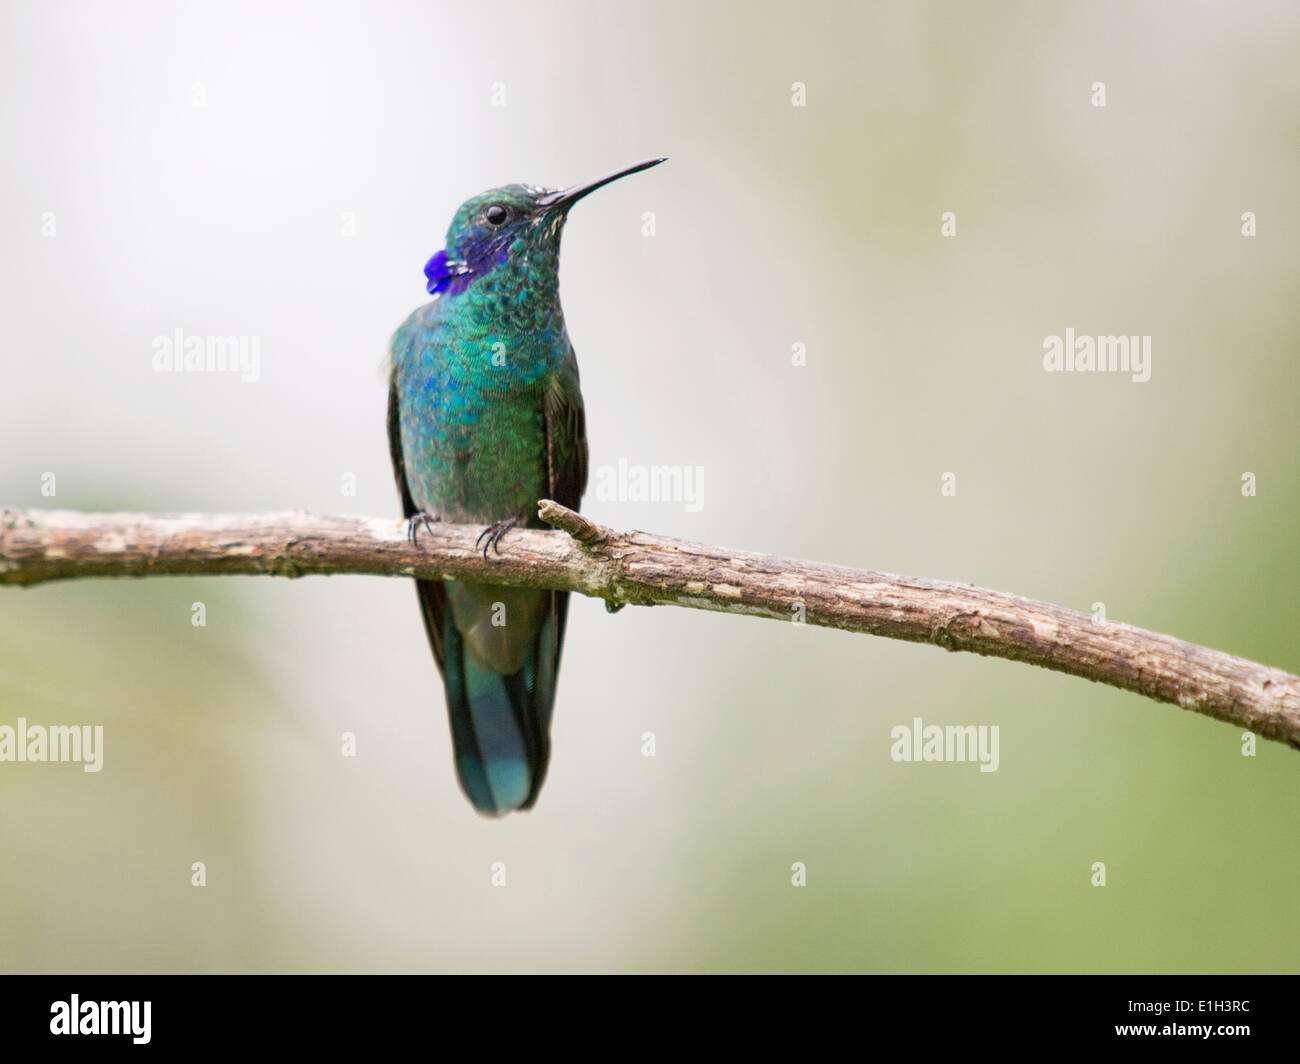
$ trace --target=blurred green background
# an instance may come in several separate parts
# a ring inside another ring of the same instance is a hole
[[[704,466],[704,508],[587,499],[597,521],[762,551],[975,583],[1088,610],[1300,671],[1297,211],[1300,16],[1288,3],[548,3],[2,4],[0,129],[7,155],[0,264],[8,338],[0,400],[0,504],[22,508],[399,513],[384,436],[386,339],[424,295],[422,269],[461,199],[503,181],[566,185],[653,154],[671,161],[584,201],[567,227],[561,283],[587,401],[592,462]],[[548,782],[536,811],[497,823],[478,818],[456,789],[442,694],[407,581],[340,577],[82,582],[0,593],[0,720],[105,726],[104,767],[0,764],[0,965],[6,971],[1298,971],[1300,926],[1287,916],[1300,886],[1300,756],[1273,742],[1244,758],[1237,728],[1032,667],[835,632],[666,608],[607,615],[598,601],[572,605]],[[1001,768],[891,762],[889,728],[913,720],[1000,725]],[[1043,372],[1043,338],[1065,332],[1152,336],[1152,380]],[[260,337],[261,379],[152,372],[152,340],[175,331]],[[339,756],[342,732],[357,734],[358,757]],[[190,886],[191,862],[206,862],[208,886]],[[1106,861],[1108,886],[1090,886],[1092,862]],[[942,212],[956,212],[957,236],[940,237]]]

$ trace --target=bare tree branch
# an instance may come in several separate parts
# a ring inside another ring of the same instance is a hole
[[[807,623],[1017,660],[1107,684],[1222,720],[1300,749],[1300,677],[1174,638],[1048,604],[969,585],[920,579],[732,550],[644,533],[611,531],[547,499],[540,503],[540,516],[561,531],[512,530],[486,558],[475,545],[481,528],[440,524],[420,528],[413,543],[406,520],[287,513],[260,515],[89,513],[66,511],[0,511],[0,585],[32,585],[47,581],[85,577],[228,574],[296,576],[342,573],[477,580],[498,584],[568,590],[605,599],[610,606],[666,604]]]

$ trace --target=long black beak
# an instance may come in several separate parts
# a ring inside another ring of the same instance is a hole
[[[547,194],[536,201],[536,206],[548,210],[560,207],[568,207],[590,193],[618,179],[650,168],[664,162],[667,158],[653,158],[632,165],[611,173],[587,183]]]

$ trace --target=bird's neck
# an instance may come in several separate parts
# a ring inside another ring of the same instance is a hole
[[[449,296],[448,307],[455,317],[465,323],[495,332],[514,331],[525,333],[564,333],[564,320],[560,302],[555,258],[532,254],[515,257],[469,279],[463,290]]]

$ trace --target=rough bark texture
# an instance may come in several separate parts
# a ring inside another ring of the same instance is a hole
[[[511,530],[487,557],[475,545],[481,528],[435,524],[411,539],[406,521],[290,513],[261,515],[163,515],[58,511],[0,511],[0,585],[31,585],[53,580],[89,577],[227,574],[297,576],[341,573],[488,580],[492,583],[569,590],[605,599],[609,605],[675,605],[843,629],[1021,661],[1098,681],[1222,720],[1300,749],[1300,677],[1254,662],[1117,622],[1096,622],[1087,614],[974,586],[913,578],[738,551],[638,532],[612,532],[551,501],[541,502],[541,516],[560,531]]]

